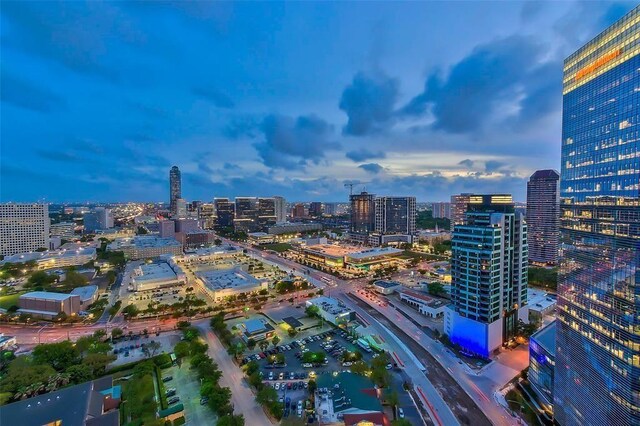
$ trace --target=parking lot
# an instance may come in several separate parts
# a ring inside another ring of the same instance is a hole
[[[119,341],[113,344],[113,350],[112,354],[118,358],[110,365],[113,366],[138,361],[147,357],[143,351],[143,346],[153,341],[161,343],[160,349],[156,351],[156,355],[163,353],[169,353],[173,351],[173,348],[180,338],[181,332],[173,332],[161,333],[159,336],[149,333],[147,337],[138,335],[128,336],[124,337]]]
[[[200,384],[193,372],[189,372],[189,367],[188,363],[183,363],[182,366],[176,366],[163,370],[162,375],[165,388],[167,392],[167,399],[170,406],[180,403],[184,405],[184,413],[187,424],[196,425],[200,425],[215,424],[215,415],[206,403],[202,404],[200,393]],[[169,376],[172,379],[168,380]]]
[[[245,357],[241,363],[254,361],[259,364],[262,377],[266,384],[275,388],[285,406],[285,414],[300,416],[304,411],[303,407],[308,396],[308,380],[322,374],[328,374],[348,370],[351,363],[342,361],[343,354],[348,352],[355,355],[356,350],[362,354],[362,360],[368,363],[374,354],[358,347],[351,342],[347,333],[341,330],[332,329],[327,331],[300,339]],[[324,353],[324,360],[318,359],[319,362],[314,362],[311,358],[313,353]],[[298,410],[298,401],[302,401],[300,405],[300,410]],[[311,353],[305,357],[304,353]]]

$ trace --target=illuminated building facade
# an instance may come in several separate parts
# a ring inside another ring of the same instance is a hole
[[[50,223],[48,209],[48,205],[39,203],[6,203],[0,205],[0,255],[12,255],[19,253],[27,252],[49,247],[49,235]]]
[[[260,231],[265,231],[271,226],[275,225],[277,221],[276,208],[276,203],[274,198],[258,198],[258,218],[257,225]]]
[[[557,263],[558,253],[559,227],[559,184],[560,174],[554,170],[537,170],[530,178],[527,184],[527,204],[526,213],[528,229],[529,255],[529,260],[535,263],[553,265]]]
[[[640,119],[640,9],[636,8],[566,59],[564,64],[563,93],[560,246],[560,269],[558,291],[558,315],[554,388],[554,418],[562,425],[640,424],[640,323],[638,308],[640,301],[640,146],[638,142]]]
[[[235,210],[234,227],[236,231],[253,232],[257,231],[258,227],[258,203],[256,198],[252,197],[237,197],[235,200]]]
[[[416,197],[380,197],[375,200],[375,232],[382,234],[397,234],[412,235],[415,233],[416,213]]]
[[[235,204],[227,198],[215,198],[214,203],[216,218],[216,228],[219,229],[232,227],[235,215]]]
[[[170,170],[170,211],[172,215],[177,215],[177,200],[181,198],[181,172],[177,166],[173,166]]]
[[[363,193],[350,195],[351,212],[350,233],[367,234],[374,231],[375,227],[375,195],[365,192],[361,192]]]
[[[462,193],[464,194],[455,195],[451,196],[450,208],[451,230],[453,231],[455,225],[464,224],[465,214],[466,214],[469,201],[469,199],[472,194],[468,193]]]
[[[519,318],[528,323],[527,292],[528,270],[527,226],[521,213],[517,213],[510,195],[497,194],[493,195],[472,195],[469,199],[469,205],[464,225],[456,225],[453,232],[452,245],[451,273],[452,277],[451,296],[452,304],[446,308],[444,330],[452,342],[461,346],[468,352],[487,358],[496,350],[515,336]]]

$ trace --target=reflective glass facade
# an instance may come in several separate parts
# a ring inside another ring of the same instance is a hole
[[[556,420],[562,425],[640,425],[640,325],[638,315],[640,299],[640,192],[640,145],[638,141],[640,130],[640,11],[636,8],[566,60],[564,71],[561,187],[560,262],[556,364],[554,383],[554,408]]]

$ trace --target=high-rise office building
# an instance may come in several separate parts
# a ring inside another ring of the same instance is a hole
[[[268,227],[275,225],[277,221],[276,213],[275,198],[258,198],[258,215],[257,226],[261,232],[267,232]]]
[[[416,228],[416,197],[379,197],[375,199],[375,232],[381,234],[391,234],[414,235]]]
[[[537,170],[530,178],[527,184],[527,201],[526,214],[528,230],[529,252],[529,260],[535,263],[553,265],[557,263],[558,251],[560,209],[559,202],[560,198],[559,185],[560,174],[554,170]]]
[[[215,226],[216,218],[215,211],[215,207],[213,203],[202,203],[198,206],[197,217],[201,221],[203,229],[213,229]]]
[[[558,313],[554,386],[554,419],[561,425],[640,425],[640,146],[638,129],[640,113],[640,8],[636,8],[567,58],[564,63],[560,201],[560,267],[558,289]]]
[[[102,230],[109,229],[114,227],[114,222],[113,215],[111,210],[103,207],[96,207],[91,211],[87,213],[83,216],[84,232],[89,234],[98,230]]]
[[[176,201],[182,197],[181,192],[181,172],[177,166],[173,166],[170,170],[170,177],[169,175],[170,183],[170,211],[172,215],[177,215],[177,203]]]
[[[274,196],[275,207],[276,221],[278,223],[285,223],[287,220],[287,206],[285,198],[278,196]]]
[[[432,218],[442,218],[451,219],[451,202],[436,202],[432,204]]]
[[[227,198],[215,198],[214,203],[216,214],[216,227],[217,229],[233,227],[234,223],[235,213],[235,203],[231,201]]]
[[[187,205],[188,205],[187,201],[181,198],[177,198],[175,201],[175,206],[176,210],[174,216],[176,218],[186,218],[188,215]]]
[[[337,215],[338,209],[338,204],[336,203],[324,203],[324,214],[330,216],[332,216]]]
[[[367,234],[374,231],[375,227],[375,195],[363,191],[359,194],[354,194],[350,195],[350,204],[351,208],[350,219],[350,232],[357,234]]]
[[[307,217],[307,215],[304,204],[300,203],[296,203],[292,209],[292,218],[298,219]]]
[[[317,218],[322,216],[324,211],[323,207],[323,203],[319,202],[311,202],[309,206],[309,216],[312,217]]]
[[[176,224],[174,220],[163,220],[159,222],[159,236],[162,238],[175,238],[176,228]]]
[[[527,304],[527,276],[528,266],[527,243],[527,227],[522,214],[516,213],[511,195],[495,194],[470,196],[464,225],[456,225],[453,231],[451,269],[452,278],[451,293],[452,304],[445,311],[445,332],[453,343],[461,345],[465,350],[483,357],[488,357],[503,344],[515,336],[519,318],[528,323],[528,309],[522,307]]]
[[[47,204],[35,203],[8,203],[4,204],[0,204],[0,255],[9,256],[20,253],[36,250],[42,248],[49,249],[49,232],[50,222]]]
[[[465,214],[466,214],[470,197],[470,196],[474,194],[466,193],[451,196],[450,208],[451,222],[451,229],[453,232],[454,226],[460,224],[464,224],[465,220]]]
[[[235,217],[233,221],[235,230],[237,231],[254,232],[258,229],[258,205],[256,197],[235,197]]]

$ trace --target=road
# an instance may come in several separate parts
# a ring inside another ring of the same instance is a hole
[[[245,419],[249,420],[251,425],[262,426],[272,426],[271,422],[264,412],[261,406],[255,402],[255,396],[247,382],[244,379],[244,374],[240,368],[235,364],[220,341],[211,330],[208,325],[208,321],[199,321],[195,326],[201,331],[201,335],[204,336],[209,346],[208,353],[211,358],[217,363],[222,372],[221,385],[231,388],[232,394],[232,403],[235,412],[242,413]]]

